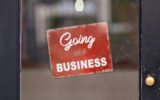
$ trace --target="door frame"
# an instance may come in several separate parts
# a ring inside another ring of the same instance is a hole
[[[154,2],[150,0],[140,0],[140,19],[139,23],[140,33],[139,38],[140,36],[140,58],[139,79],[140,85],[139,83],[140,100],[160,100],[160,58],[159,60],[160,52],[160,14],[160,10],[159,12],[160,6],[160,1],[158,0],[154,0]],[[155,80],[155,84],[152,86],[147,86],[145,82],[145,81],[148,76],[152,76]]]
[[[1,0],[0,3],[0,100],[20,100],[20,61],[20,41],[20,28],[21,30],[20,21],[20,3],[21,5],[20,0]]]

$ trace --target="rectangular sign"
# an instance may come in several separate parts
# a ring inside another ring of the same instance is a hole
[[[70,27],[61,28],[48,30],[47,34],[48,42],[50,57],[51,67],[52,73],[54,78],[58,78],[62,77],[80,75],[97,73],[104,72],[112,71],[112,66],[111,55],[110,51],[109,40],[107,24],[106,22],[100,22],[102,23],[92,24],[82,25]]]

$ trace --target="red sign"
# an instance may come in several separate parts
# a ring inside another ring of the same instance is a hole
[[[70,76],[79,75],[90,74],[104,72],[112,71],[111,53],[110,52],[109,40],[107,24],[106,22],[102,22],[102,23],[83,25],[70,27],[56,29],[52,29],[47,32],[49,49],[51,65],[52,73],[55,78]]]

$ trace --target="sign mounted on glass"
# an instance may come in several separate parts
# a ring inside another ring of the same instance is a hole
[[[51,67],[53,77],[56,78],[71,76],[80,75],[92,74],[96,73],[107,72],[112,71],[112,63],[110,49],[108,31],[107,24],[106,22],[102,22],[100,23],[75,26],[48,30],[47,34],[50,57]]]

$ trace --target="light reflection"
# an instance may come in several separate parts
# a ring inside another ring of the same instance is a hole
[[[76,0],[75,5],[75,6],[76,11],[83,11],[84,7],[84,1],[82,0]]]

